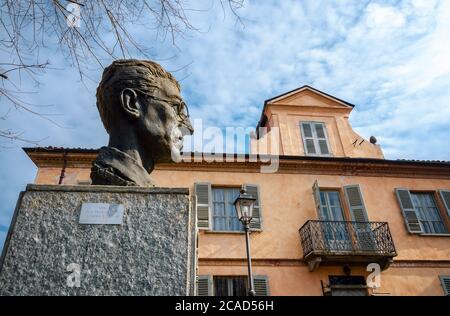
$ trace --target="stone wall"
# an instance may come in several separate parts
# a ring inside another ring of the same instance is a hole
[[[26,191],[21,193],[0,262],[0,295],[193,295],[195,279],[196,251],[195,215],[189,204],[189,189],[147,188],[97,186],[60,186],[28,185]],[[124,204],[125,210],[122,225],[82,225],[78,223],[81,206],[84,202],[97,203],[111,203]],[[74,283],[77,266],[80,270],[79,287]]]

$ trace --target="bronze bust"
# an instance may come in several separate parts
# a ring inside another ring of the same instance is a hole
[[[154,168],[154,164],[160,162],[166,162],[179,159],[183,143],[183,136],[192,134],[193,130],[189,117],[187,107],[180,95],[180,87],[175,78],[158,64],[149,60],[116,60],[104,70],[102,78],[97,90],[97,106],[104,126],[109,135],[109,143],[107,147],[102,147],[92,165],[91,172],[91,179],[93,185],[150,186],[154,185],[149,175]]]

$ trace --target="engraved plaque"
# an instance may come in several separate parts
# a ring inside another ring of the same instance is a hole
[[[121,204],[95,203],[83,203],[81,209],[79,220],[79,224],[100,224],[121,225],[122,223],[124,211],[124,206]]]

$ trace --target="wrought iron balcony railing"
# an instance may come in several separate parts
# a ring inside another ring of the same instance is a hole
[[[311,271],[321,262],[329,261],[360,262],[377,262],[381,264],[383,269],[387,267],[392,259],[397,255],[392,237],[387,222],[366,222],[332,221],[309,220],[299,230],[300,234],[304,260],[310,264]]]

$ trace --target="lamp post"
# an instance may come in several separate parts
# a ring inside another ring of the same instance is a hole
[[[252,272],[251,261],[250,249],[249,238],[249,226],[252,216],[253,209],[256,199],[252,196],[246,193],[245,190],[241,190],[239,195],[236,199],[234,203],[235,208],[239,219],[243,225],[245,233],[246,241],[246,247],[248,266],[249,291],[249,296],[255,296],[256,294],[254,289],[254,285]]]

